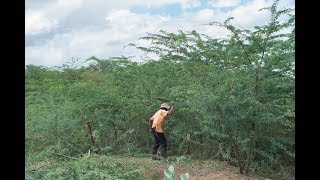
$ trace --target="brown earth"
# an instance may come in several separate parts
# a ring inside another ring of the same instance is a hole
[[[175,176],[175,180],[180,180],[180,174],[188,173],[190,176],[190,180],[265,180],[274,179],[289,180],[293,180],[296,178],[294,176],[290,176],[278,178],[268,178],[260,176],[256,174],[250,173],[247,175],[243,175],[239,173],[239,169],[237,167],[230,165],[226,162],[215,160],[194,160],[182,162],[179,163],[175,158],[168,160],[170,161],[160,160],[153,160],[149,157],[128,157],[114,156],[110,157],[110,161],[119,162],[124,162],[128,165],[136,166],[141,172],[144,180],[163,180],[164,172],[165,169],[172,165],[174,168]],[[50,165],[52,162],[47,159],[46,160],[32,164],[32,169],[36,170]],[[92,155],[91,158],[99,158],[99,155]]]
[[[175,180],[180,180],[180,174],[189,173],[191,180],[250,180],[264,180],[269,179],[252,174],[244,175],[240,175],[238,168],[227,164],[226,162],[222,162],[213,160],[203,161],[195,161],[182,163],[178,163],[174,161],[153,160],[150,158],[127,158],[127,161],[132,161],[138,164],[141,164],[138,169],[142,170],[144,177],[149,180],[163,180],[164,170],[171,165],[174,167],[175,175]]]

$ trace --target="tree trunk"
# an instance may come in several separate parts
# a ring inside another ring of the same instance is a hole
[[[190,135],[191,134],[187,133],[187,138],[186,136],[187,144],[187,155],[190,155]]]
[[[251,160],[252,162],[251,158],[253,153],[252,152],[254,151],[252,151],[254,147],[254,142],[253,133],[255,128],[255,124],[254,121],[251,125],[250,139],[249,148],[247,160],[247,164],[245,169],[245,173],[248,174],[250,165],[251,165]]]
[[[119,150],[118,143],[119,145],[118,140],[118,132],[116,126],[114,122],[112,122],[112,124],[114,132],[114,140],[116,144],[114,145],[116,145],[116,149]]]
[[[95,145],[95,141],[92,134],[92,127],[90,122],[89,120],[86,124],[87,130],[89,135],[91,139],[92,145]]]
[[[239,169],[240,174],[244,174],[243,169],[244,171],[244,163],[242,159],[241,158],[239,148],[237,144],[236,143],[235,137],[231,137],[232,146],[234,149],[235,155],[237,159],[238,163]]]
[[[248,174],[249,172],[249,168],[251,164],[252,158],[251,160],[252,155],[252,151],[254,147],[254,140],[253,135],[255,128],[255,123],[253,122],[252,121],[250,129],[250,133],[249,138],[250,138],[249,145],[249,149],[247,155],[247,160],[245,164],[245,174]],[[254,95],[255,100],[257,100],[258,90],[259,87],[258,86],[260,82],[259,76],[260,75],[256,74],[255,82]],[[252,117],[255,117],[256,115],[256,104],[254,104],[254,111]]]

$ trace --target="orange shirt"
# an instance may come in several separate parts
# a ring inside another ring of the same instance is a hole
[[[158,132],[163,133],[163,128],[162,130],[163,125],[163,121],[164,122],[166,117],[168,113],[168,111],[160,109],[161,110],[159,110],[150,118],[153,119],[152,129],[153,128],[155,127],[155,131]]]

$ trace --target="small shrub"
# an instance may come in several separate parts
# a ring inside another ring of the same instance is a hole
[[[174,180],[175,175],[174,168],[173,166],[170,166],[164,170],[164,180]],[[180,179],[183,180],[190,180],[190,177],[188,173],[184,174],[180,174]]]

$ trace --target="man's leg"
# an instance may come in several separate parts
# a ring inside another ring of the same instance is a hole
[[[167,142],[165,137],[163,133],[157,133],[158,137],[159,137],[160,145],[161,154],[163,158],[167,158]]]
[[[152,151],[153,157],[154,159],[157,153],[158,147],[159,149],[160,143],[159,138],[155,130],[155,128],[152,128],[152,132],[154,139],[154,143]]]

